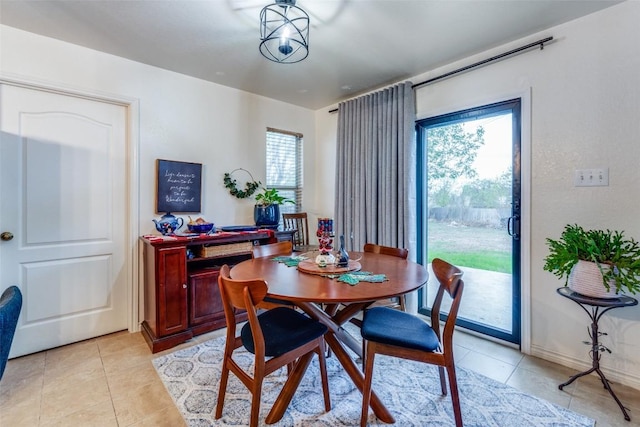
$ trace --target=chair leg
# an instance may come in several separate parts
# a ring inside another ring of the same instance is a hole
[[[366,356],[367,350],[367,342],[363,337],[362,344],[362,355],[361,357],[362,369],[364,373],[365,367]]]
[[[323,305],[323,309],[324,308],[326,313],[330,316],[334,316],[339,308],[339,304],[334,304],[328,305],[330,304],[327,304]],[[331,357],[332,353],[331,348],[327,345],[325,345],[326,351],[326,356],[327,358]]]
[[[448,366],[447,371],[449,379],[449,383],[451,391],[451,398],[453,406],[455,422],[457,427],[463,427],[459,395],[458,391],[456,375],[454,366]]]
[[[261,373],[259,377],[257,372],[254,378],[251,391],[252,395],[252,398],[249,427],[257,427],[261,403],[261,390],[263,379],[264,373]]]
[[[397,298],[399,298],[400,310],[404,312],[406,311],[406,296],[404,295],[402,295]]]
[[[329,390],[327,368],[326,370],[325,348],[325,344],[324,337],[319,338],[319,346],[317,350],[319,361],[319,365],[321,376],[323,391],[325,406],[325,411],[328,412],[331,410],[331,403]]]
[[[367,422],[370,402],[371,396],[372,378],[374,363],[375,352],[371,348],[367,348],[366,354],[366,358],[364,360],[364,382],[362,391],[363,397],[361,417],[360,423],[361,427],[367,427]]]
[[[223,363],[220,382],[219,385],[219,390],[215,415],[215,419],[221,418],[224,403],[227,384],[229,372],[229,367],[228,369],[226,358]]]
[[[445,370],[443,366],[438,366],[440,380],[442,395],[445,396],[447,395],[447,391],[445,375]]]

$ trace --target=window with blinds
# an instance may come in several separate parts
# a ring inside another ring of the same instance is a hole
[[[266,134],[266,188],[276,188],[282,196],[295,201],[295,204],[285,204],[280,206],[281,213],[290,213],[299,211],[302,205],[302,188],[303,190],[302,173],[302,134],[274,129],[268,128]]]

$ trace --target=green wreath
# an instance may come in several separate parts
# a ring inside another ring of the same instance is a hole
[[[260,188],[261,182],[254,179],[250,172],[242,168],[238,168],[228,173],[224,173],[224,186],[228,189],[230,194],[235,197],[239,199],[244,199],[249,197],[253,195],[258,188]],[[246,183],[243,190],[237,189],[237,181],[230,175],[239,170],[246,172],[250,176],[252,181]]]

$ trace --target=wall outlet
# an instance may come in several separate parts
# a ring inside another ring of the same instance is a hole
[[[609,186],[609,172],[608,168],[598,168],[596,169],[581,169],[575,171],[574,184],[577,187]]]

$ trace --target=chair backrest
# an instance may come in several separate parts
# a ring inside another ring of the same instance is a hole
[[[5,290],[0,297],[0,379],[2,378],[7,362],[22,305],[22,294],[20,290],[17,286],[13,285]]]
[[[284,213],[282,214],[284,226],[285,229],[295,229],[298,231],[293,235],[294,241],[294,246],[304,246],[309,245],[309,235],[307,213],[305,212],[301,212],[299,213]]]
[[[268,287],[266,282],[262,279],[242,280],[235,280],[230,277],[230,267],[226,264],[221,267],[218,280],[223,304],[226,316],[228,307],[230,309],[229,314],[235,319],[234,309],[241,309],[249,311],[255,308],[256,304],[263,300],[267,293]]]
[[[292,241],[284,241],[271,244],[253,246],[252,253],[253,258],[257,258],[273,256],[284,256],[291,255],[293,248]]]
[[[452,349],[452,338],[458,311],[463,291],[464,283],[462,279],[463,273],[459,268],[439,258],[434,258],[432,262],[432,269],[440,285],[432,306],[431,319],[431,326],[438,336],[445,350]],[[445,323],[442,335],[440,333],[440,309],[445,291],[453,299]]]
[[[408,250],[404,248],[398,248],[386,246],[379,245],[370,243],[366,243],[364,246],[364,252],[374,253],[395,256],[403,259],[407,259],[408,255]]]
[[[258,318],[258,308],[255,306],[260,303],[267,293],[268,286],[264,280],[257,279],[253,280],[237,280],[231,279],[229,266],[225,264],[220,270],[218,281],[227,327],[227,342],[235,342],[236,347],[241,346],[241,339],[237,334],[236,309],[244,309],[247,313],[249,326],[252,332],[254,346],[254,354],[258,357],[264,357],[265,348],[264,337]]]

